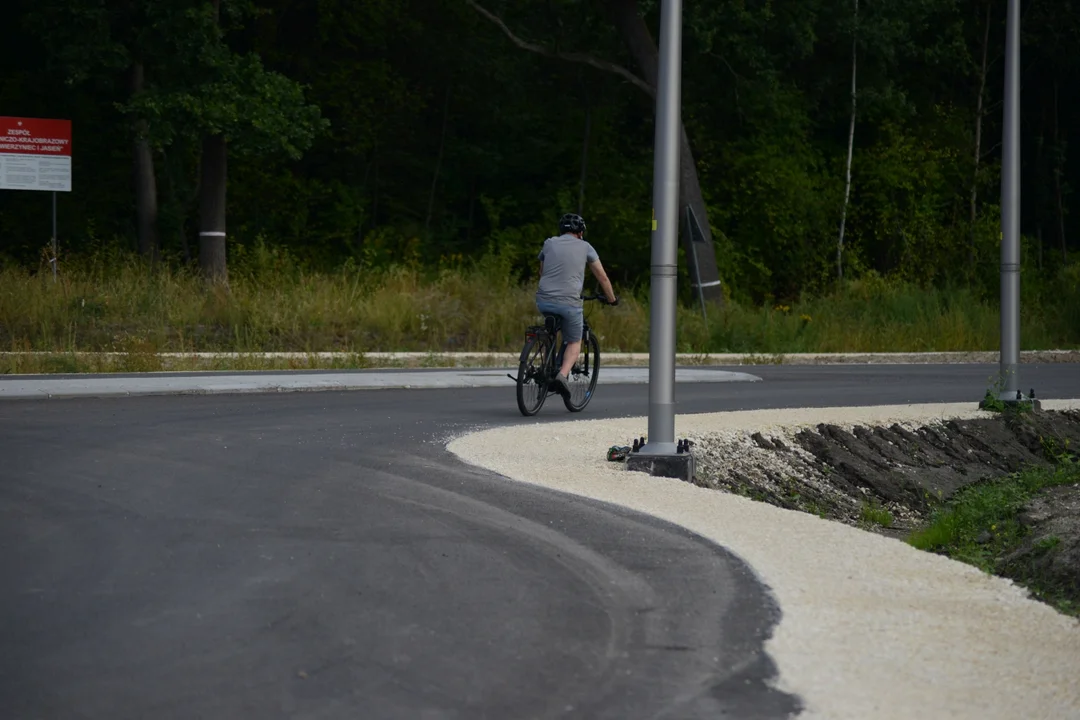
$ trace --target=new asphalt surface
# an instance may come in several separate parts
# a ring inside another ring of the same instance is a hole
[[[574,417],[552,402],[533,420],[517,416],[510,380],[504,388],[399,390],[0,401],[0,706],[8,718],[624,718],[787,717],[798,711],[799,700],[769,687],[774,668],[761,648],[780,612],[748,567],[724,549],[671,525],[623,510],[515,483],[462,464],[443,450],[447,437],[490,425],[545,422],[575,418],[645,415],[648,386],[604,384],[585,413]],[[981,398],[997,368],[991,365],[742,367],[764,381],[680,384],[679,413],[765,408],[972,401]],[[1042,397],[1080,397],[1080,366],[1022,365],[1021,383]],[[574,472],[551,457],[551,473]]]

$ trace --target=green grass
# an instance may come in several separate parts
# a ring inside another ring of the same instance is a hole
[[[0,355],[0,374],[60,374],[130,372],[205,371],[334,370],[394,367],[424,367],[424,361],[387,361],[371,362],[363,353],[344,353],[330,357],[323,357],[313,353],[287,357],[265,357],[257,355],[243,355],[207,358],[190,356],[171,357],[160,353],[142,350],[136,347],[122,352],[106,354],[92,354],[64,352],[51,355]]]
[[[168,268],[151,270],[134,259],[117,256],[69,261],[56,284],[49,273],[32,274],[17,268],[0,269],[0,351],[108,351],[128,354],[127,362],[153,369],[156,353],[215,351],[246,352],[293,351],[305,353],[339,351],[359,356],[372,352],[517,351],[525,326],[537,322],[532,287],[513,282],[509,263],[494,255],[471,264],[432,270],[404,266],[379,270],[349,266],[333,273],[306,272],[290,260],[266,254],[233,263],[229,289],[208,290],[194,272]],[[707,324],[693,304],[677,309],[677,350],[684,353],[728,352],[767,358],[802,352],[880,352],[994,350],[999,344],[997,305],[980,302],[967,291],[927,290],[871,278],[848,283],[840,292],[787,306],[753,307],[730,303],[722,310],[713,308]],[[1066,349],[1080,347],[1080,291],[1066,284],[1042,301],[1024,306],[1024,349]],[[647,352],[650,332],[646,290],[618,288],[624,303],[612,309],[590,304],[587,313],[604,351]],[[78,372],[89,362],[73,356],[26,363]],[[34,371],[10,366],[0,372]]]
[[[59,352],[54,354],[0,353],[0,374],[19,374],[140,372],[217,371],[326,370],[416,368],[505,368],[510,357],[516,357],[516,353],[490,356],[429,353],[407,356],[400,354],[376,357],[370,354],[350,352],[328,354],[320,353],[299,353],[284,355],[239,354],[207,356],[172,355],[134,349],[112,353]],[[639,361],[636,365],[645,366],[645,361]]]
[[[894,521],[893,515],[885,508],[874,504],[864,503],[860,509],[860,522],[865,525],[876,525],[884,528],[888,528],[892,526]]]
[[[0,349],[14,351],[123,351],[134,346],[145,352],[233,351],[238,352],[293,351],[397,352],[508,351],[520,349],[525,327],[538,321],[532,289],[511,284],[508,273],[494,262],[469,268],[431,272],[408,268],[371,272],[354,269],[331,274],[305,273],[295,270],[270,276],[232,275],[229,290],[207,290],[193,272],[169,270],[151,272],[136,262],[127,262],[114,268],[72,268],[55,284],[49,276],[8,269],[0,271]],[[648,307],[630,295],[615,309],[589,304],[588,316],[606,351],[640,351],[648,348]],[[678,338],[682,347],[703,348],[709,344],[704,321],[691,310],[680,309]]]
[[[1006,573],[1018,582],[1030,588],[1038,595],[1046,595],[1049,601],[1063,611],[1075,613],[1080,609],[1074,599],[1055,595],[1053,587],[1046,587],[1037,574],[1000,568],[999,560],[1019,545],[1027,531],[1017,518],[1024,505],[1039,493],[1053,487],[1080,483],[1080,462],[1064,461],[1052,468],[1033,468],[996,480],[977,484],[960,491],[952,500],[935,510],[928,526],[911,534],[907,542],[919,549],[944,554],[952,558],[975,566],[989,573]],[[1038,547],[1043,553],[1052,550],[1056,545],[1051,538]]]
[[[936,510],[928,527],[913,533],[908,541],[916,548],[933,551],[947,551],[950,556],[989,571],[993,569],[993,561],[1003,547],[1014,547],[1023,535],[1023,529],[1016,517],[1020,508],[1040,491],[1052,487],[1080,482],[1080,468],[1073,462],[1050,469],[1038,468],[1019,472],[1002,479],[977,484],[960,491],[950,502]],[[985,533],[990,533],[989,542],[976,542]]]
[[[980,300],[972,290],[920,288],[871,276],[846,283],[841,290],[825,296],[807,298],[798,303],[760,308],[733,307],[714,322],[711,350],[768,354],[811,352],[906,352],[994,350],[1000,346],[999,303]],[[1024,349],[1066,349],[1080,346],[1080,266],[1062,273],[1060,278],[1024,298],[1021,308]]]

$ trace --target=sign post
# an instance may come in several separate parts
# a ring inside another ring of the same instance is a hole
[[[57,210],[57,196],[55,190],[52,194],[52,233],[51,240],[52,252],[51,263],[53,272],[54,282],[57,280],[58,268],[58,253]]]
[[[18,190],[47,191],[52,193],[52,233],[51,244],[54,281],[57,275],[57,192],[70,192],[72,188],[72,141],[71,122],[67,120],[10,117],[0,116],[0,190]]]

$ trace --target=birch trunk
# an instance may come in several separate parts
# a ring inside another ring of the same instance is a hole
[[[851,109],[846,166],[846,173],[845,192],[837,246],[836,263],[838,281],[843,282],[843,255],[847,213],[850,199],[852,162],[853,158],[853,147],[856,123],[857,109],[857,34],[858,12],[858,0],[855,0],[854,13],[855,27],[853,31],[852,50],[851,101]]]

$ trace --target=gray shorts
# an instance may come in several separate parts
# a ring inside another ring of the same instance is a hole
[[[537,308],[543,315],[555,315],[562,318],[562,327],[563,341],[569,343],[579,342],[582,338],[583,328],[583,307],[578,307],[558,304],[545,301],[537,301]]]

